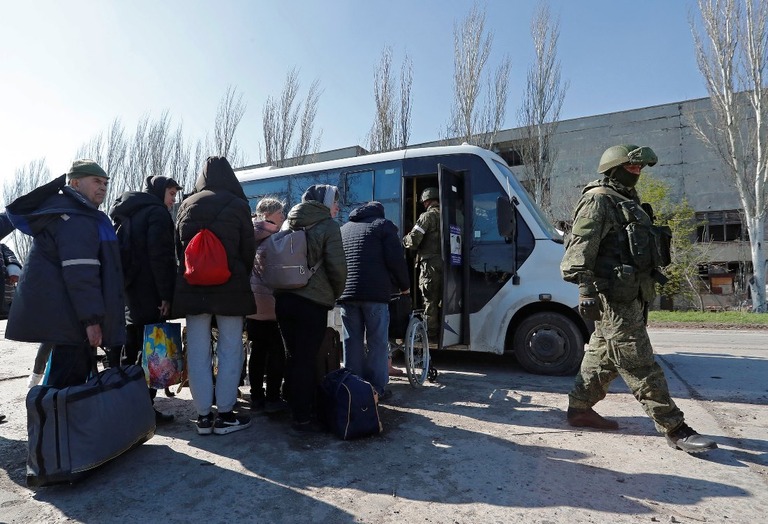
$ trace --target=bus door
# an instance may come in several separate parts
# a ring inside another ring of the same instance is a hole
[[[440,195],[442,252],[443,268],[443,284],[442,305],[440,309],[442,332],[440,336],[440,347],[448,347],[454,345],[465,345],[469,343],[469,314],[467,306],[469,273],[469,247],[471,240],[466,232],[471,231],[471,215],[465,207],[470,203],[464,196],[469,194],[469,184],[470,178],[466,172],[458,173],[438,164],[438,184]]]

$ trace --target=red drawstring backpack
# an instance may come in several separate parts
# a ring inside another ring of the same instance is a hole
[[[212,231],[202,228],[191,240],[187,246],[184,255],[186,268],[184,277],[189,284],[200,286],[209,286],[222,284],[228,281],[231,275],[228,265],[227,255],[224,246]]]

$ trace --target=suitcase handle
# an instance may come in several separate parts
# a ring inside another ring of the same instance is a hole
[[[98,348],[91,345],[89,353],[91,362],[91,375],[88,379],[95,377],[100,387],[103,387],[101,374],[98,371],[96,355]],[[115,366],[118,371],[123,378],[127,378],[128,376],[122,365],[118,364],[119,365]],[[106,354],[106,348],[103,346],[98,347],[104,350]]]

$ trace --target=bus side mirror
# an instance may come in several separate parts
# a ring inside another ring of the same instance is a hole
[[[514,208],[509,198],[500,195],[497,199],[497,225],[500,236],[508,238],[513,238],[516,231],[516,217]]]

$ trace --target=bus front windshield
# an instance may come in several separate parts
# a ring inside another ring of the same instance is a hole
[[[544,233],[551,239],[557,241],[562,241],[562,235],[553,225],[536,202],[530,196],[526,189],[520,183],[507,165],[494,159],[493,161],[504,176],[521,203],[525,206],[536,221]]]

